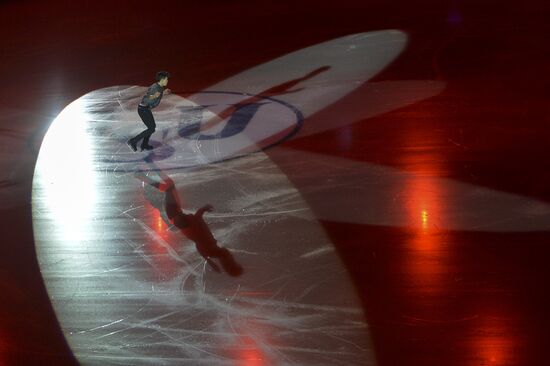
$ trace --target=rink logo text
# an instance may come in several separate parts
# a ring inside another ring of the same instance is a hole
[[[298,131],[301,126],[303,119],[302,115],[298,109],[288,103],[266,96],[227,92],[202,92],[198,94],[208,95],[217,94],[226,94],[232,96],[245,96],[247,97],[235,104],[227,104],[227,108],[221,113],[221,117],[227,117],[224,127],[218,132],[214,134],[200,133],[204,126],[202,118],[178,130],[178,135],[186,139],[203,140],[207,140],[231,138],[243,132],[249,125],[253,119],[265,122],[272,120],[279,114],[277,109],[290,111],[294,121],[285,121],[290,123],[290,131],[282,140],[286,140]],[[277,126],[270,125],[269,123],[263,123],[262,135],[266,133],[274,135],[278,133]],[[201,116],[204,110],[213,107],[208,104],[192,108],[192,112]],[[272,106],[276,106],[276,110],[270,109],[268,112],[263,106],[268,104]],[[255,142],[260,142],[263,136],[257,136],[260,137]],[[254,139],[254,135],[247,135],[247,137]]]

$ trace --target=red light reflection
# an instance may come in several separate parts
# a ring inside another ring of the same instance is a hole
[[[408,199],[406,207],[410,233],[410,239],[407,244],[408,250],[404,265],[407,275],[417,288],[432,292],[441,287],[442,276],[448,261],[448,253],[442,242],[443,235],[438,227],[438,223],[446,219],[442,216],[441,201],[443,187],[438,186],[438,181],[429,177],[415,176],[408,181],[406,189]]]
[[[239,352],[239,360],[238,365],[243,366],[253,366],[268,365],[264,361],[264,357],[263,353],[256,343],[252,337],[248,336],[242,336],[241,339],[241,348]]]
[[[514,357],[519,352],[514,352],[519,340],[518,336],[511,330],[506,322],[509,317],[484,316],[479,324],[474,328],[475,334],[470,338],[469,349],[472,355],[472,360],[475,360],[475,365],[500,366],[514,364]],[[474,366],[473,362],[470,366]]]
[[[177,261],[168,254],[168,247],[171,247],[176,250],[180,242],[184,240],[180,238],[178,244],[174,245],[175,239],[171,234],[159,211],[155,208],[153,206],[147,205],[147,214],[148,220],[144,224],[148,226],[152,231],[144,248],[146,252],[145,254],[149,257],[155,271],[155,273],[159,274],[163,279],[170,278],[177,275],[179,267],[181,263]]]
[[[236,322],[232,323],[232,329],[236,335],[232,342],[227,349],[232,353],[231,357],[237,360],[235,365],[240,366],[265,366],[274,364],[264,349],[273,349],[275,343],[270,335],[272,331],[267,324],[261,322],[261,320],[257,321],[253,319],[245,319],[241,318]]]

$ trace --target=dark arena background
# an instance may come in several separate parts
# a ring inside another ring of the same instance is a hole
[[[5,1],[0,4],[1,51],[0,126],[0,365],[215,365],[548,366],[550,307],[550,132],[548,116],[548,5],[546,1],[439,0],[241,1]],[[153,149],[133,152],[125,142],[145,128],[136,109],[159,69],[169,71],[169,89],[153,112],[157,127],[150,140]]]

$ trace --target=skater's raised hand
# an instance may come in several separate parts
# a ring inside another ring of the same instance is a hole
[[[207,204],[199,209],[195,214],[196,216],[201,217],[204,213],[204,212],[208,211],[209,212],[213,210],[213,206],[209,204]]]
[[[172,93],[172,91],[168,88],[167,87],[164,91],[164,95],[165,93],[167,95]]]

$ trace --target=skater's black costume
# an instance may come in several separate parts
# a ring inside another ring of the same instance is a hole
[[[138,107],[138,113],[144,124],[148,128],[128,141],[131,145],[136,146],[139,141],[143,139],[141,146],[141,150],[147,149],[148,150],[153,148],[149,144],[150,136],[155,132],[156,124],[151,109],[155,108],[159,104],[164,92],[164,88],[157,83],[155,83],[147,91]]]

